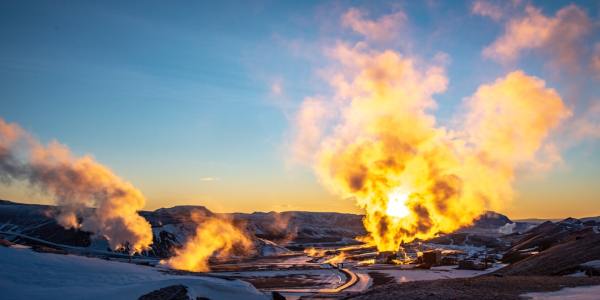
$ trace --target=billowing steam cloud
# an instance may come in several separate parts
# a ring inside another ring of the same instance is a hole
[[[593,30],[594,24],[587,14],[585,10],[573,4],[564,7],[557,11],[555,16],[547,16],[543,14],[542,10],[528,3],[522,12],[515,11],[511,13],[511,17],[506,20],[504,33],[482,51],[483,56],[505,63],[514,62],[521,56],[531,50],[538,52],[549,58],[548,62],[561,71],[567,70],[574,71],[581,67],[581,61],[586,60],[587,65],[587,45],[583,42]]]
[[[135,187],[120,178],[89,156],[74,157],[67,147],[55,141],[44,146],[16,124],[6,122],[0,118],[0,178],[5,184],[15,180],[23,180],[54,196],[61,210],[56,220],[65,228],[79,228],[106,237],[112,249],[126,249],[132,252],[140,252],[152,243],[152,232],[150,224],[137,213],[145,205],[145,198]],[[97,207],[91,215],[84,215],[82,223],[79,223],[77,215],[83,213],[83,208],[90,206]]]
[[[182,249],[176,250],[176,255],[168,260],[162,262],[172,268],[191,271],[200,272],[209,271],[209,258],[214,256],[223,258],[229,256],[236,251],[244,253],[250,250],[253,246],[252,242],[247,235],[233,224],[230,220],[218,217],[206,217],[200,214],[194,212],[191,216],[194,221],[197,225],[196,231],[194,236],[190,237]]]
[[[421,66],[416,60],[391,50],[376,51],[361,42],[353,46],[341,44],[331,51],[331,55],[340,65],[338,72],[332,75],[330,81],[335,95],[328,101],[309,99],[300,107],[295,124],[296,138],[293,151],[298,154],[316,153],[310,159],[321,182],[333,192],[343,197],[354,198],[366,214],[364,224],[370,236],[364,238],[380,250],[398,250],[402,242],[430,238],[441,232],[449,232],[471,223],[473,219],[489,208],[497,208],[512,198],[512,185],[516,168],[534,162],[538,151],[549,144],[545,142],[551,130],[570,114],[555,90],[546,87],[544,81],[519,71],[512,72],[490,84],[480,86],[473,96],[466,99],[464,112],[457,127],[452,130],[437,125],[434,115],[430,111],[437,106],[432,95],[446,91],[447,81],[443,66]],[[329,126],[314,126],[322,123]]]

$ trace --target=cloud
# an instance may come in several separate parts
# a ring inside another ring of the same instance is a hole
[[[515,61],[527,50],[534,50],[544,54],[550,58],[550,64],[556,67],[566,68],[570,70],[579,70],[581,57],[585,53],[583,39],[592,30],[592,24],[585,11],[575,5],[569,5],[557,11],[554,17],[545,16],[539,8],[529,5],[525,7],[525,14],[510,19],[505,23],[504,33],[491,44],[483,50],[483,56],[503,63],[511,63]]]
[[[600,42],[599,42],[595,44],[593,53],[592,57],[591,66],[592,70],[599,79],[600,79]]]
[[[504,10],[500,7],[488,1],[482,0],[477,0],[472,3],[471,9],[471,13],[477,15],[488,17],[495,21],[499,21],[503,18],[504,14]]]
[[[308,98],[304,100],[295,116],[293,127],[295,130],[291,146],[292,152],[292,160],[296,162],[304,162],[311,163],[323,133],[323,128],[329,114],[324,102],[316,98]]]
[[[216,177],[203,177],[199,179],[201,180],[200,181],[206,182],[217,181],[221,180],[220,178]]]
[[[391,40],[398,32],[400,28],[406,20],[407,18],[405,13],[401,11],[382,16],[376,20],[370,20],[366,18],[366,13],[358,8],[350,8],[342,17],[342,25],[364,36],[370,40],[383,42]]]
[[[281,80],[276,80],[271,83],[270,90],[271,95],[277,97],[281,97],[284,93],[284,89]]]
[[[570,127],[571,130],[569,136],[574,139],[575,142],[587,139],[596,139],[600,138],[600,99],[598,99],[592,103],[583,114],[573,121]]]

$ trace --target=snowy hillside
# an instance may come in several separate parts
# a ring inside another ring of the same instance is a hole
[[[178,206],[139,213],[151,223],[153,232],[153,245],[144,255],[159,259],[172,256],[175,249],[182,246],[190,235],[194,233],[197,224],[191,217],[192,212],[208,217],[217,215],[232,219],[237,226],[245,229],[252,239],[255,251],[249,255],[265,256],[278,255],[290,253],[289,249],[301,250],[308,246],[340,246],[356,243],[355,237],[366,235],[362,222],[362,215],[338,213],[293,211],[287,212],[268,212],[217,214],[202,206]],[[0,201],[0,236],[15,242],[31,245],[37,243],[36,239],[62,245],[81,248],[77,253],[90,254],[109,251],[107,242],[86,232],[74,230],[67,230],[57,224],[53,217],[57,211],[55,206],[22,204],[6,201]],[[481,245],[492,247],[502,246],[496,237],[507,233],[525,231],[528,225],[524,223],[514,223],[505,216],[491,212],[487,212],[475,221],[474,225],[434,240],[435,243]]]
[[[0,236],[17,243],[22,243],[30,245],[41,244],[47,246],[53,246],[58,245],[62,249],[84,254],[105,254],[111,252],[106,241],[83,231],[62,228],[53,217],[57,211],[57,207],[46,205],[35,205],[14,203],[9,201],[1,201],[0,206]],[[151,212],[145,211],[140,214],[151,223],[153,232],[153,243],[150,249],[143,255],[158,258],[166,258],[174,255],[174,249],[182,246],[190,235],[194,233],[197,223],[191,219],[190,212],[198,212],[206,217],[215,215],[203,206],[179,206],[171,208],[162,208]],[[252,231],[248,231],[252,238],[255,252],[248,255],[266,256],[290,253],[289,250],[265,239],[254,237]],[[246,227],[245,223],[239,223],[239,227]]]
[[[361,215],[339,213],[290,211],[288,212],[257,212],[249,214],[241,213],[237,213],[231,214],[234,220],[246,223],[250,231],[254,232],[258,237],[286,244],[324,244],[342,244],[353,243],[355,237],[365,235],[366,233],[362,221],[363,216]]]
[[[211,299],[271,299],[244,281],[204,276],[181,276],[164,274],[155,268],[79,256],[38,253],[25,248],[14,248],[0,247],[0,287],[3,299],[103,299],[134,299],[158,289],[174,285],[182,285],[187,287],[188,295],[194,299],[198,297],[205,297]]]

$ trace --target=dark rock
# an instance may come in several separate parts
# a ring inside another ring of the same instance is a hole
[[[180,285],[173,285],[163,288],[159,289],[144,295],[138,298],[138,300],[189,300],[187,293],[187,287]]]

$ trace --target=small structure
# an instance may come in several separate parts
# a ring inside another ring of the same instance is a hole
[[[488,267],[487,263],[472,259],[465,259],[458,262],[458,269],[473,270],[484,270]]]
[[[460,259],[458,255],[454,254],[447,254],[449,255],[444,255],[441,260],[441,265],[457,265]]]
[[[398,258],[397,257],[397,253],[393,251],[383,251],[378,253],[375,259],[375,263],[388,264],[392,264],[394,259]]]
[[[431,250],[423,252],[422,256],[422,260],[423,264],[429,265],[432,266],[438,265],[440,264],[442,260],[442,256],[441,251],[437,250]]]

